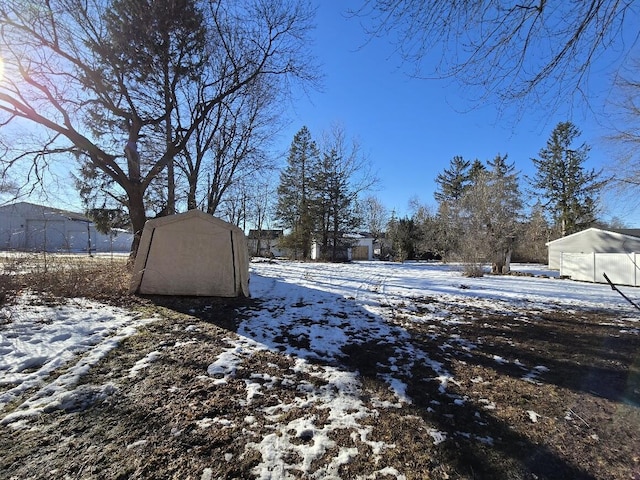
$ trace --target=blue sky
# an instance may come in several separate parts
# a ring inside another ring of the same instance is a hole
[[[350,18],[343,13],[349,5],[354,6],[359,2],[318,1],[314,50],[324,75],[322,91],[298,96],[289,110],[291,124],[283,133],[278,147],[285,151],[298,130],[305,124],[316,139],[334,123],[340,124],[350,136],[358,138],[363,151],[369,158],[380,179],[377,191],[373,192],[387,208],[401,215],[408,213],[408,202],[411,197],[417,197],[424,203],[435,205],[433,198],[435,176],[449,165],[450,160],[458,154],[466,159],[487,161],[499,154],[506,154],[522,175],[534,173],[531,157],[536,157],[559,121],[571,120],[583,133],[579,139],[592,147],[586,167],[599,169],[609,164],[611,147],[603,140],[607,132],[599,124],[603,122],[602,109],[611,84],[610,77],[604,74],[592,78],[590,84],[594,96],[589,109],[567,105],[563,111],[547,111],[544,106],[536,105],[517,114],[517,106],[500,114],[500,106],[495,102],[473,108],[468,95],[451,80],[421,80],[410,77],[387,39],[374,39],[369,42],[357,18]],[[633,212],[633,206],[607,198],[605,202],[605,216],[617,215],[626,216]]]
[[[316,28],[312,34],[315,42],[309,47],[319,63],[323,77],[321,90],[297,94],[286,111],[289,122],[280,135],[274,150],[281,155],[281,167],[294,135],[305,124],[317,140],[335,124],[341,125],[350,137],[356,137],[380,180],[374,194],[390,210],[401,216],[409,213],[409,199],[415,198],[434,207],[435,178],[456,155],[485,162],[499,154],[508,156],[522,176],[535,174],[531,157],[536,157],[559,121],[571,120],[583,133],[579,140],[592,146],[586,167],[598,169],[613,165],[611,146],[603,140],[608,131],[599,125],[609,121],[604,113],[606,104],[613,94],[611,78],[604,68],[590,78],[590,107],[567,105],[561,110],[550,110],[538,104],[522,109],[520,104],[506,109],[495,101],[478,106],[470,101],[471,92],[465,91],[451,80],[423,80],[412,78],[406,73],[410,69],[394,54],[391,42],[385,38],[368,39],[358,19],[345,14],[347,8],[360,6],[361,0],[313,0],[317,3]],[[640,227],[640,211],[638,204],[608,196],[604,200],[603,218],[607,219],[615,215],[627,219],[628,226]],[[49,201],[61,208],[82,210],[77,193],[69,187],[69,179],[60,178],[57,185],[49,185],[49,197],[44,200],[34,195],[33,201]],[[61,166],[62,178],[73,166]]]

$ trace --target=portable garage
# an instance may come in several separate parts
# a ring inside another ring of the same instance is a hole
[[[198,210],[192,210],[185,213],[163,217],[147,221],[144,227],[134,266],[131,288],[132,293],[166,295],[207,296],[233,297],[242,295],[249,296],[249,261],[246,239],[242,230],[231,224]]]

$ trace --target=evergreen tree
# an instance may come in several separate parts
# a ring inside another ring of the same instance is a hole
[[[340,260],[341,253],[350,242],[342,235],[346,232],[352,232],[361,222],[357,209],[357,193],[351,187],[349,183],[350,177],[349,166],[335,148],[324,152],[318,169],[313,178],[313,204],[312,211],[317,229],[320,233],[321,252],[322,258],[334,261]]]
[[[311,246],[314,235],[320,244],[322,258],[334,261],[344,259],[344,253],[351,242],[343,234],[353,232],[363,223],[357,197],[376,180],[368,175],[368,166],[359,154],[359,147],[355,141],[349,148],[346,143],[344,133],[340,128],[336,128],[323,139],[323,148],[319,150],[307,128],[303,127],[295,136],[290,149],[287,167],[281,172],[276,211],[276,217],[283,228],[289,229],[290,233],[285,240],[286,246],[302,253],[303,258],[310,258]]]
[[[395,260],[402,261],[415,258],[417,246],[421,239],[421,232],[419,227],[413,218],[406,217],[395,220],[395,218],[390,222],[389,235],[392,246],[393,256]]]
[[[479,160],[477,158],[471,165],[469,169],[468,180],[467,188],[472,187],[487,170],[486,166]],[[487,162],[490,164],[491,166],[491,162]]]
[[[438,203],[438,249],[444,258],[448,257],[450,253],[458,250],[460,240],[463,234],[460,213],[460,202],[465,193],[485,168],[478,160],[472,163],[459,156],[454,156],[450,163],[450,167],[437,175],[435,181],[439,187],[433,195]]]
[[[471,162],[462,158],[461,156],[454,156],[450,163],[450,167],[437,175],[435,181],[438,185],[438,189],[434,194],[435,200],[441,204],[445,202],[453,202],[459,200],[468,186],[470,181],[470,170]]]
[[[295,135],[290,148],[286,168],[280,173],[280,182],[277,189],[278,199],[276,207],[276,216],[282,227],[289,230],[286,242],[288,247],[293,249],[296,254],[300,253],[303,259],[308,259],[310,255],[312,236],[314,224],[312,216],[312,200],[310,188],[310,180],[311,174],[319,163],[319,152],[316,144],[313,140],[307,127],[303,126]]]
[[[590,147],[584,143],[576,148],[572,146],[581,132],[572,122],[559,122],[554,129],[545,148],[540,150],[538,159],[531,159],[537,169],[535,176],[529,180],[535,194],[539,194],[541,203],[563,236],[574,233],[590,226],[596,221],[597,206],[600,192],[607,182],[601,177],[602,171],[586,170],[583,165],[587,158]]]

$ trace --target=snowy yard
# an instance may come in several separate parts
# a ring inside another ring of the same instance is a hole
[[[26,296],[18,305],[3,307],[0,318],[0,455],[0,479],[48,475],[52,478],[319,478],[640,478],[640,315],[621,296],[606,286],[543,277],[509,276],[463,277],[457,268],[440,264],[365,262],[343,264],[282,262],[252,263],[251,302],[157,301],[133,311],[81,300],[50,306]],[[515,265],[517,271],[550,274],[535,266]],[[640,290],[628,288],[624,292],[637,299]]]

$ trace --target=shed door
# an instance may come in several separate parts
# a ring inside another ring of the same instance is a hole
[[[231,242],[231,234],[229,230],[198,229],[199,223],[188,225],[183,222],[178,222],[174,224],[164,225],[155,229],[152,236],[144,272],[139,289],[142,294],[220,296],[236,296],[235,278]]]
[[[365,245],[366,246],[356,246],[352,248],[352,259],[355,260],[368,260],[369,258],[369,247]]]

